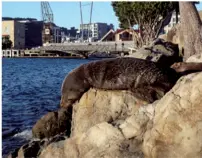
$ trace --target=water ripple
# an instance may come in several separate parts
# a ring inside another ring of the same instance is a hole
[[[7,154],[14,149],[19,147],[28,141],[26,138],[31,139],[31,128],[39,118],[48,112],[58,109],[60,100],[60,91],[63,80],[68,73],[73,69],[84,63],[88,62],[91,60],[75,59],[59,59],[25,58],[3,58],[2,61],[2,130],[4,134],[3,141],[3,155]]]

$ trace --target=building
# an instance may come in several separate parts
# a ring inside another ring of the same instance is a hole
[[[62,39],[61,32],[61,28],[57,26],[54,26],[53,29],[53,34],[54,40],[53,38],[53,43],[61,43],[61,37]]]
[[[111,29],[108,33],[104,35],[102,39],[99,41],[113,41],[117,42],[124,41],[133,41],[133,38],[135,34],[133,33],[137,33],[139,32],[138,30],[124,29],[118,29],[115,31]]]
[[[77,34],[78,29],[75,29],[75,27],[72,27],[69,29],[63,27],[59,28],[61,29],[61,35],[62,41],[61,39],[62,44],[64,42],[69,42],[74,41],[79,38]]]
[[[25,47],[25,26],[24,24],[19,22],[20,21],[12,20],[5,20],[3,21],[2,22],[2,36],[9,36],[11,41],[12,41],[12,48],[17,49],[24,49]]]
[[[81,39],[85,40],[89,40],[89,38],[93,39],[95,41],[100,40],[111,28],[113,31],[114,27],[112,24],[108,25],[107,23],[92,23],[90,24],[80,24],[79,35],[81,38]]]
[[[30,18],[12,18],[6,17],[8,18],[3,17],[5,18],[2,18],[2,37],[4,37],[9,36],[10,40],[11,40],[13,45],[12,46],[13,49],[30,49],[34,47],[38,47],[43,45],[45,43],[61,43],[61,28],[52,23],[51,24],[47,23],[45,23],[42,21],[37,21],[36,19]]]
[[[171,28],[177,24],[176,13],[177,12],[173,12],[171,19],[169,24],[164,27],[164,32],[167,33],[168,33],[168,32]],[[178,23],[180,20],[180,16],[178,13]]]
[[[53,23],[45,23],[43,24],[42,35],[42,41],[43,45],[47,43],[61,43],[61,32],[60,27],[57,26]]]
[[[75,29],[75,27],[72,27],[69,29],[62,27],[61,28],[61,34],[63,34],[65,36],[72,37],[76,37],[78,29]]]
[[[171,28],[177,24],[176,13],[177,12],[173,12],[170,22],[167,26],[164,27],[164,28],[165,33],[169,33],[168,32]],[[202,20],[202,11],[200,11],[198,12],[201,20]],[[180,20],[180,16],[178,13],[178,23]]]
[[[31,48],[35,47],[42,46],[42,33],[43,25],[43,21],[31,21],[28,20],[24,21],[20,21],[18,22],[24,23],[25,27],[25,48],[31,49]]]

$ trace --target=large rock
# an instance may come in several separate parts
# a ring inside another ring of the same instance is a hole
[[[148,103],[134,97],[133,93],[128,91],[114,91],[106,90],[108,91],[102,90],[91,89],[83,95],[79,101],[73,105],[73,116],[72,125],[71,136],[79,135],[80,134],[85,132],[91,127],[97,124],[105,121],[110,123],[114,125],[117,125],[124,121],[127,117],[133,114],[138,110],[140,106],[141,106]]]
[[[131,57],[143,59],[148,60],[159,63],[160,64],[163,66],[169,66],[176,62],[178,62],[182,61],[182,57],[179,54],[179,52],[178,45],[170,42],[165,42],[165,41],[161,39],[157,39],[157,40],[153,42],[150,46],[144,47],[141,48],[134,53],[129,55],[129,57]]]
[[[128,116],[122,121],[119,124],[115,125],[111,122],[103,122],[90,127],[78,135],[76,134],[64,142],[64,146],[60,147],[54,145],[55,149],[52,149],[57,155],[64,154],[60,157],[69,158],[86,158],[90,157],[95,158],[103,157],[112,158],[116,157],[119,158],[125,157],[126,158],[166,158],[181,157],[185,158],[192,157],[201,157],[202,143],[201,144],[202,134],[202,91],[202,72],[198,73],[190,74],[181,78],[173,88],[173,89],[166,94],[162,99],[157,101],[152,104],[142,106],[133,112],[135,113]],[[51,156],[52,151],[44,153],[44,157],[47,155]],[[48,147],[53,148],[53,146]]]
[[[57,155],[61,155],[58,157],[69,158],[99,158],[103,157],[110,158],[143,158],[143,154],[140,149],[140,147],[137,142],[132,139],[130,140],[126,140],[121,132],[118,128],[114,127],[110,124],[104,122],[99,124],[98,124],[90,128],[84,133],[68,139],[64,141],[64,146],[59,147],[58,145],[49,145],[47,149],[46,147],[39,157],[42,158],[56,158],[53,156]],[[53,149],[51,150],[48,152],[49,149]],[[135,144],[136,146],[132,145]],[[54,153],[52,152],[55,151]]]
[[[64,133],[63,134],[57,135],[53,137],[48,139],[36,140],[32,140],[29,142],[25,144],[21,147],[15,150],[8,155],[8,158],[25,158],[38,157],[40,155],[44,156],[44,153],[48,152],[48,156],[50,153],[51,155],[59,158],[58,156],[61,155],[60,152],[60,151],[64,151],[59,148],[61,147],[63,147],[63,143],[66,138],[67,140],[67,138]],[[59,149],[59,151],[58,150],[54,151],[55,147],[58,147]],[[55,152],[56,153],[51,153],[51,152]],[[59,152],[59,154],[54,154],[57,153]]]
[[[190,57],[185,61],[187,62],[202,62],[202,52],[201,54],[197,54]]]
[[[144,136],[143,150],[144,150],[145,157],[152,158],[176,158],[180,157],[184,158],[188,158],[192,157],[197,158],[201,157],[202,145],[202,109],[202,72],[198,73],[190,74],[186,76],[181,78],[170,92],[165,95],[157,104],[155,108],[155,113],[153,121],[153,125],[151,129],[147,130]]]
[[[49,145],[45,148],[44,149],[41,153],[39,157],[40,158],[52,158],[50,157],[55,158],[64,158],[64,140],[58,142],[54,142]]]
[[[42,141],[38,142],[32,142],[28,145],[24,145],[18,152],[18,158],[27,156],[45,158],[92,158],[99,158],[103,157],[110,158],[165,158],[187,158],[192,157],[197,158],[201,157],[202,145],[202,86],[202,72],[198,72],[180,78],[174,87],[161,99],[149,104],[134,97],[131,92],[125,91],[110,91],[91,89],[82,96],[80,100],[73,105],[72,132],[70,138],[64,137],[58,137],[52,138],[47,142]],[[42,135],[48,136],[51,128],[50,123],[52,121],[54,126],[57,125],[55,115],[51,115],[41,119],[41,125],[37,125],[39,129],[39,138]],[[196,55],[189,58],[187,61],[193,62],[196,58],[198,62],[202,62],[201,55]],[[68,119],[61,119],[65,126]],[[15,157],[17,151],[9,156]],[[44,130],[43,127],[50,127],[49,130]]]
[[[45,138],[49,138],[61,133],[62,133],[66,131],[68,135],[70,133],[71,125],[71,113],[69,113],[67,109],[61,108],[58,111],[54,112],[50,112],[45,115],[40,119],[39,119],[33,127],[32,129],[33,137],[41,139]]]

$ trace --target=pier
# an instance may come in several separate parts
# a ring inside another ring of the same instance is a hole
[[[99,55],[103,55],[103,57],[122,56],[126,54],[130,54],[130,53],[134,47],[134,43],[131,41],[125,41],[123,42],[102,42],[82,43],[50,43],[40,47],[31,49],[29,50],[18,50],[14,49],[2,50],[2,57],[10,57],[8,58],[17,57],[65,57],[74,58],[72,57],[79,58],[87,58],[92,55],[99,56]]]
[[[44,53],[51,53],[62,54],[60,53],[67,54],[78,55],[82,56],[87,57],[93,53],[107,52],[109,54],[117,54],[121,55],[122,54],[126,54],[130,52],[132,47],[133,49],[134,47],[134,42],[132,41],[126,41],[122,42],[101,42],[83,43],[54,43],[48,44],[45,46],[38,48]]]

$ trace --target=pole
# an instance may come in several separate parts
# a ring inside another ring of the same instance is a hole
[[[92,15],[93,2],[92,0],[91,5],[90,18],[90,22],[88,28],[88,40],[89,42],[89,37],[91,25]],[[92,37],[92,36],[91,35],[91,37]]]
[[[80,10],[81,20],[81,24],[80,28],[82,32],[81,39],[82,43],[83,41],[83,21],[82,14],[82,10],[81,1],[80,4]]]

